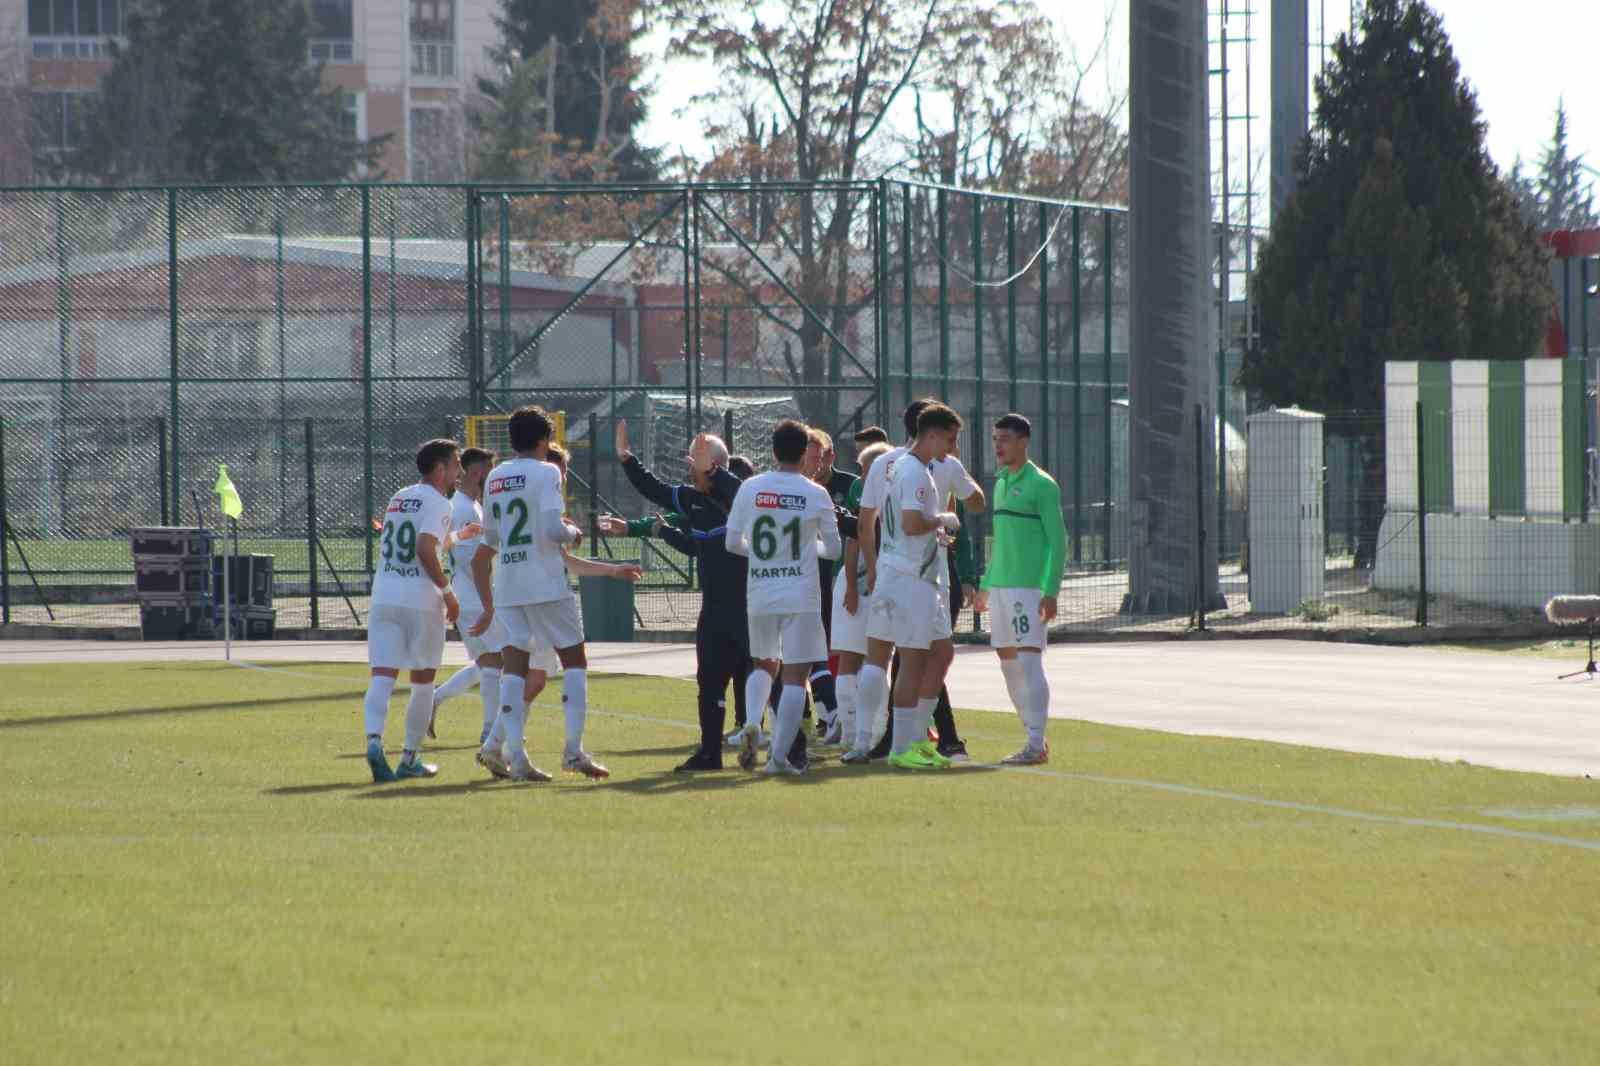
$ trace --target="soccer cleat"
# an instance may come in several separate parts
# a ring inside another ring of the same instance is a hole
[[[580,774],[592,780],[602,780],[610,776],[609,769],[595,761],[589,753],[581,750],[574,754],[564,754],[563,759],[563,770],[569,773]]]
[[[515,754],[511,761],[508,775],[511,780],[523,782],[548,782],[553,779],[550,774],[535,766],[530,762],[525,751],[520,751]]]
[[[843,764],[860,765],[867,764],[870,760],[870,752],[866,749],[859,747],[853,746],[842,754],[840,760]]]
[[[374,782],[379,783],[391,782],[398,779],[391,768],[383,749],[381,741],[377,740],[369,740],[366,752],[366,759],[372,774]]]
[[[804,774],[804,768],[795,766],[785,760],[770,756],[764,771],[768,776],[799,776]]]
[[[933,742],[922,741],[912,745],[913,749],[925,757],[940,765],[940,768],[948,768],[955,761],[940,752]]]
[[[937,748],[938,753],[953,763],[969,763],[971,759],[964,742],[957,742],[953,744],[939,744]]]
[[[888,758],[888,764],[896,769],[925,771],[947,769],[950,763],[938,756],[936,752],[930,752],[919,745],[898,754],[891,754]]]
[[[1047,764],[1049,760],[1049,745],[1046,741],[1041,748],[1034,748],[1030,746],[1025,746],[1015,753],[1002,759],[1000,764],[1012,766],[1030,766]]]
[[[691,773],[705,771],[719,771],[723,769],[723,765],[720,751],[712,752],[698,750],[684,762],[676,767],[674,773]]]
[[[498,748],[491,750],[487,747],[476,753],[476,761],[496,778],[505,779],[511,777],[511,769]]]
[[[725,747],[738,747],[745,728],[740,724],[723,738]]]
[[[739,746],[738,763],[741,768],[748,771],[755,768],[757,755],[759,734],[758,727],[748,725],[741,732],[739,739]]]
[[[417,778],[429,778],[437,775],[438,771],[437,765],[425,763],[416,758],[409,762],[402,760],[395,772],[395,776],[400,779]]]
[[[820,740],[821,744],[827,746],[841,746],[844,742],[844,734],[843,723],[836,717],[830,725],[825,735]]]

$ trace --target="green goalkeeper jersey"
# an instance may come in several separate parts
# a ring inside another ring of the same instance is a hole
[[[997,477],[992,506],[994,538],[993,553],[982,579],[981,588],[1037,588],[1045,597],[1057,596],[1062,579],[1065,559],[1065,537],[1060,488],[1054,479],[1030,461],[1014,474],[1002,467]]]

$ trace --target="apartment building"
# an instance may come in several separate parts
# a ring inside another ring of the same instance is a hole
[[[311,58],[324,64],[324,80],[344,93],[348,127],[362,139],[392,135],[379,166],[386,180],[458,181],[466,176],[466,127],[464,111],[489,63],[488,53],[498,41],[494,20],[500,0],[305,0],[312,13]],[[146,0],[0,0],[0,88],[8,99],[0,105],[0,183],[26,181],[32,159],[72,150],[81,134],[85,103],[111,65],[109,42],[122,36],[128,8]]]

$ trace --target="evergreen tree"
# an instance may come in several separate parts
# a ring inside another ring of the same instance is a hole
[[[1568,122],[1563,100],[1558,102],[1552,138],[1540,161],[1537,176],[1530,182],[1533,198],[1535,224],[1542,230],[1561,230],[1589,228],[1600,224],[1594,205],[1594,194],[1582,153],[1572,156],[1568,140]]]
[[[302,0],[155,0],[129,7],[126,45],[116,49],[114,65],[102,84],[88,121],[84,147],[72,160],[72,169],[83,175],[121,183],[193,181],[236,182],[336,180],[350,176],[360,164],[374,164],[382,149],[382,139],[361,143],[344,127],[342,92],[322,86],[320,67],[309,60],[310,13]]]
[[[1273,404],[1298,403],[1324,410],[1379,409],[1384,361],[1397,359],[1524,358],[1534,353],[1551,298],[1547,261],[1533,229],[1519,214],[1513,193],[1488,156],[1475,96],[1462,77],[1440,19],[1421,0],[1370,0],[1356,38],[1342,36],[1335,44],[1333,61],[1318,81],[1317,134],[1301,148],[1297,193],[1275,221],[1255,278],[1260,321],[1259,339],[1246,354],[1240,382]]]
[[[642,30],[635,0],[501,0],[502,11],[496,19],[502,41],[495,55],[498,76],[478,82],[487,105],[474,117],[480,134],[479,177],[497,180],[591,180],[652,181],[659,175],[659,151],[642,145],[636,137],[645,117],[636,49]]]

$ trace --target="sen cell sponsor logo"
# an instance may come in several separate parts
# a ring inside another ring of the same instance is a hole
[[[492,494],[510,491],[520,491],[525,487],[526,481],[525,475],[518,474],[516,475],[506,475],[492,479],[489,483],[488,491]]]
[[[422,506],[422,500],[414,498],[398,498],[391,501],[386,513],[414,513],[420,511]]]
[[[806,498],[802,495],[768,492],[759,492],[756,497],[756,507],[760,509],[774,509],[803,511],[806,507]]]

